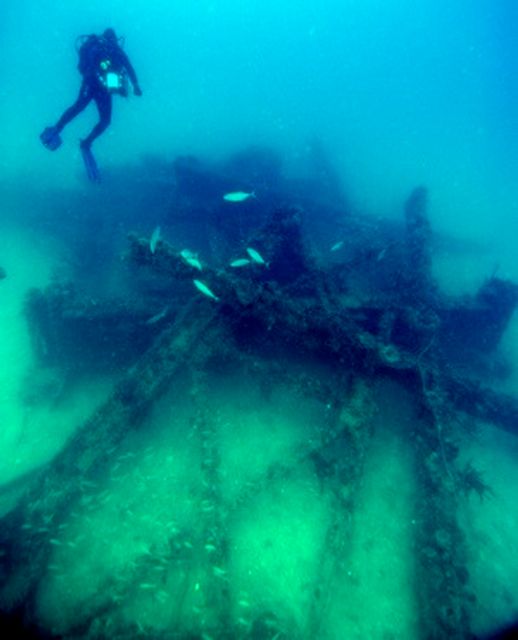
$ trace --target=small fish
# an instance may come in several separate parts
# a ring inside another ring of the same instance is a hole
[[[246,249],[246,250],[252,261],[258,264],[265,266],[267,266],[267,264],[263,258],[258,251],[250,247]]]
[[[333,252],[338,251],[343,246],[344,242],[345,241],[337,241],[330,249],[330,251]]]
[[[157,245],[161,238],[161,230],[160,226],[156,226],[152,234],[150,239],[149,246],[151,254],[154,254],[156,250]]]
[[[251,625],[251,623],[249,621],[242,617],[239,617],[237,620],[237,624],[242,626],[245,627],[250,627]]]
[[[223,198],[226,202],[239,203],[247,200],[250,198],[255,198],[256,196],[255,191],[249,192],[238,191],[234,192],[231,192],[224,195]]]
[[[185,259],[186,263],[195,268],[201,271],[202,270],[202,266],[199,260],[198,259],[193,257],[194,258],[187,258]]]
[[[242,259],[237,259],[231,262],[229,266],[233,268],[238,268],[246,266],[250,264],[250,260],[245,258],[240,258]]]
[[[195,286],[201,293],[210,298],[216,301],[220,300],[219,299],[210,289],[207,285],[200,281],[201,280],[194,279],[193,282]]]
[[[185,249],[180,252],[180,255],[186,263],[195,268],[201,271],[202,270],[202,266],[196,254],[187,249]]]
[[[165,318],[168,313],[169,309],[169,306],[166,306],[162,311],[149,318],[145,323],[147,325],[153,325],[159,322],[164,318]],[[123,457],[119,457],[120,460]]]

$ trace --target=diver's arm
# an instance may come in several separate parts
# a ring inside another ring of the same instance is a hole
[[[128,75],[133,86],[134,92],[137,95],[142,95],[142,91],[141,91],[136,73],[133,66],[130,61],[127,55],[121,50],[120,51],[121,61],[128,74]]]

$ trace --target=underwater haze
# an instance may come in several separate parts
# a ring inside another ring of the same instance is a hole
[[[145,98],[116,104],[113,127],[99,144],[110,162],[127,161],[149,152],[219,154],[259,141],[280,148],[295,165],[311,136],[320,136],[327,144],[358,202],[374,210],[396,207],[409,187],[423,182],[432,189],[436,216],[443,226],[499,241],[516,227],[517,201],[514,189],[516,165],[516,44],[513,31],[517,11],[514,3],[482,1],[394,2],[337,0],[289,2],[138,2],[57,2],[3,2],[2,30],[3,72],[1,114],[8,126],[3,143],[2,173],[13,178],[20,171],[31,173],[31,180],[73,182],[72,161],[77,153],[76,143],[88,127],[84,116],[68,129],[61,158],[51,158],[38,146],[37,134],[71,103],[79,88],[74,45],[77,35],[100,31],[111,24],[126,38],[126,48],[138,70]]]
[[[0,154],[0,636],[4,637],[143,640],[296,640],[485,638],[518,620],[518,313],[518,3],[509,0],[93,0],[3,0],[0,6],[0,118],[4,125]],[[91,147],[101,179],[79,145],[99,119],[93,102],[60,131],[61,147],[44,134],[79,95],[78,47],[82,37],[112,27],[136,71],[143,95],[114,96],[111,124]]]

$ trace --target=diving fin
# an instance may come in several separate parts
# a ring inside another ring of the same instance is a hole
[[[58,149],[62,145],[62,140],[59,133],[55,127],[46,127],[40,135],[40,139],[43,145],[49,150],[54,151]]]
[[[94,156],[92,152],[90,147],[82,145],[81,143],[80,147],[83,160],[86,170],[87,176],[90,181],[99,183],[101,179],[100,173]]]

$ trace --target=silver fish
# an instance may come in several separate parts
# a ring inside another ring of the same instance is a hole
[[[161,238],[161,230],[160,226],[156,226],[152,234],[149,242],[149,246],[151,254],[154,254],[156,250],[157,245]]]
[[[153,325],[159,322],[164,318],[165,318],[168,313],[169,309],[169,306],[166,306],[162,311],[156,314],[148,319],[145,324],[148,325]]]
[[[238,191],[234,192],[231,192],[224,195],[223,198],[226,202],[239,203],[247,200],[250,198],[255,198],[256,196],[255,191],[249,192]]]
[[[185,249],[180,252],[180,256],[183,258],[186,263],[195,268],[201,271],[202,267],[201,263],[197,257],[197,255],[190,251]]]
[[[344,242],[345,241],[338,241],[340,242],[336,242],[330,249],[331,252],[334,252],[339,250],[343,246]]]
[[[266,262],[258,251],[250,247],[246,249],[246,250],[252,261],[258,264],[265,266],[267,266]]]
[[[211,290],[208,286],[199,280],[195,279],[194,278],[193,282],[195,286],[201,293],[210,298],[216,301],[220,299],[211,291]]]
[[[189,258],[185,260],[189,265],[201,271],[202,270],[202,266],[200,261],[196,258]]]
[[[246,266],[250,264],[250,260],[245,258],[240,258],[242,259],[237,259],[231,262],[229,266],[234,268],[238,268]]]

